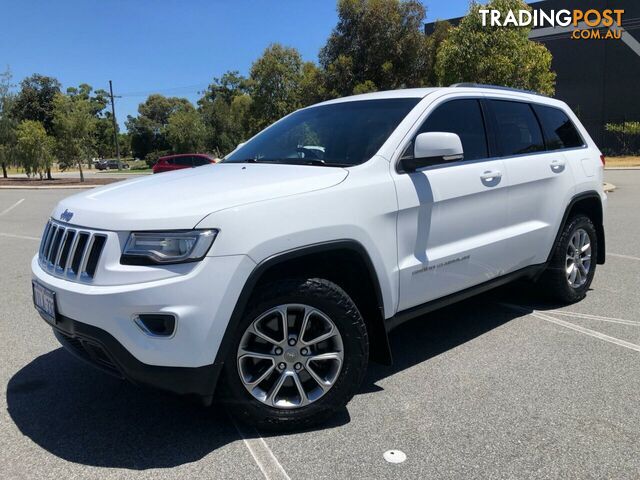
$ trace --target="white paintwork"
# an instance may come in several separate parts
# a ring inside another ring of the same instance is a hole
[[[444,157],[445,160],[452,159],[446,157],[455,157],[462,158],[463,150],[461,140],[457,134],[446,132],[426,132],[417,135],[414,144],[414,154],[415,158],[423,158]]]
[[[419,104],[404,118],[370,161],[347,169],[275,164],[219,164],[130,180],[83,192],[61,201],[51,214],[57,220],[66,209],[73,213],[72,224],[106,231],[107,242],[95,276],[91,283],[74,283],[43,272],[35,258],[32,264],[33,277],[56,292],[60,314],[106,329],[142,362],[152,365],[196,367],[212,363],[243,285],[257,264],[270,257],[289,250],[331,240],[354,240],[362,245],[372,261],[382,294],[384,314],[387,319],[397,312],[546,259],[569,199],[581,191],[596,190],[606,205],[598,148],[563,102],[525,93],[473,88],[440,88],[371,93],[324,103],[403,97],[421,98]],[[552,105],[563,109],[571,117],[588,145],[584,149],[480,161],[454,161],[408,174],[398,172],[399,159],[425,118],[441,103],[454,98],[509,98]],[[119,258],[129,231],[186,229],[214,228],[220,231],[206,258],[199,263],[152,267],[120,265]],[[131,320],[136,313],[171,312],[178,317],[178,330],[172,339],[147,337]],[[564,170],[557,175],[551,167],[562,162]]]
[[[57,219],[66,208],[74,213],[71,223],[98,229],[116,230],[191,229],[204,217],[211,212],[250,203],[260,202],[279,197],[291,196],[331,187],[343,181],[348,175],[347,169],[309,168],[304,166],[286,165],[246,164],[221,163],[192,169],[187,169],[123,181],[79,193],[64,200],[53,210],[52,217]]]

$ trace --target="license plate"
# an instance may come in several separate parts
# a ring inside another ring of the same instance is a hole
[[[45,287],[34,281],[32,282],[33,294],[33,299],[35,307],[43,318],[48,322],[52,324],[56,324],[56,313],[55,292]]]

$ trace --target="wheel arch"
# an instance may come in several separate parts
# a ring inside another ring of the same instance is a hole
[[[289,276],[317,276],[336,283],[351,296],[364,318],[367,328],[370,344],[370,358],[378,363],[390,365],[392,360],[384,318],[384,302],[380,284],[374,265],[365,248],[356,240],[335,240],[301,247],[273,255],[258,263],[247,279],[234,308],[218,351],[215,363],[223,363],[229,353],[232,341],[235,336],[242,317],[256,290],[262,284]],[[348,262],[349,268],[331,268],[336,261]]]
[[[603,210],[601,196],[595,191],[586,191],[578,194],[573,197],[566,208],[552,247],[547,260],[547,264],[551,258],[565,226],[567,222],[573,215],[581,213],[587,215],[592,221],[596,229],[597,239],[597,264],[604,264],[606,259],[605,236],[603,221]]]

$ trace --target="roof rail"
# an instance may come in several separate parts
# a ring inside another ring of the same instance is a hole
[[[529,94],[541,96],[547,96],[536,92],[529,90],[515,88],[488,84],[475,83],[471,82],[465,82],[452,84],[451,83],[450,87],[455,88],[459,87],[482,88],[510,91]]]

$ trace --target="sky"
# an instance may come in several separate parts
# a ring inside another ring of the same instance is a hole
[[[115,95],[122,95],[116,101],[116,115],[122,127],[127,115],[136,115],[138,105],[151,93],[185,97],[195,102],[211,80],[229,70],[237,70],[247,75],[252,63],[270,43],[277,42],[297,48],[305,61],[317,61],[317,55],[337,21],[336,3],[329,0],[72,0],[0,0],[0,71],[10,66],[15,84],[33,72],[56,77],[65,88],[83,83],[107,90],[109,80],[113,81]],[[468,0],[423,0],[427,10],[427,21],[461,16],[467,11]]]

